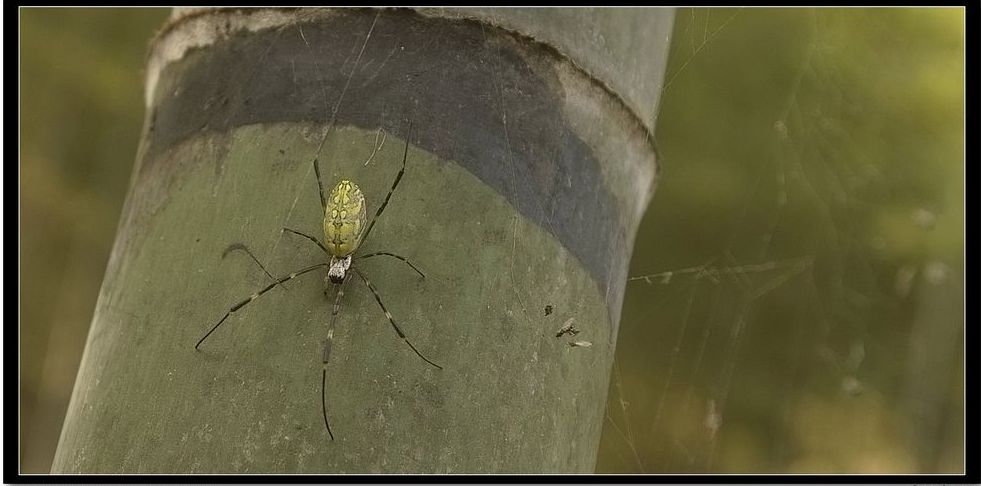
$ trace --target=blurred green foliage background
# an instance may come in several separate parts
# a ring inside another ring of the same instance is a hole
[[[27,473],[49,472],[128,185],[143,122],[143,66],[149,40],[169,15],[169,9],[53,9],[21,8],[20,13],[20,110],[21,116],[20,201],[21,312],[20,331],[20,471]]]
[[[964,10],[949,9],[680,9],[677,13],[657,131],[663,176],[636,240],[597,472],[785,472],[860,473],[961,472],[964,466],[963,308],[964,86]],[[49,470],[124,199],[142,125],[143,62],[149,40],[170,13],[165,9],[21,9],[21,178],[20,467],[27,474]]]

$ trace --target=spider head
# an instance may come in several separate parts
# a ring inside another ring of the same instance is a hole
[[[348,256],[339,258],[335,256],[331,258],[330,266],[328,272],[328,277],[329,281],[335,284],[339,284],[343,282],[346,276],[346,272],[350,267],[352,258],[349,254]]]

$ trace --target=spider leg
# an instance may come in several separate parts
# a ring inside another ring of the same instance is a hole
[[[315,157],[313,160],[313,164],[315,171],[318,185],[319,193],[320,200],[322,209],[322,213],[326,213],[326,199],[324,193],[324,188],[319,168],[318,158]]]
[[[251,252],[247,246],[241,243],[232,243],[222,252],[222,260],[230,253],[236,250],[241,250],[248,254],[252,259],[270,279],[276,279],[267,270],[255,255]],[[288,288],[285,284],[281,284],[283,288],[288,290]]]
[[[351,268],[365,283],[374,296],[376,301],[384,312],[392,326],[402,340],[422,359],[431,365],[439,369],[443,369],[441,366],[433,362],[420,353],[415,347],[407,338],[403,331],[398,326],[388,310],[384,306],[378,293],[374,286],[356,267],[352,266]]]
[[[256,299],[274,287],[282,283],[319,268],[327,265],[327,263],[319,263],[292,273],[287,276],[278,279],[265,287],[248,298],[232,306],[226,314],[219,320],[217,324],[208,331],[195,345],[195,349],[198,349],[201,344],[219,327],[223,324],[230,315]]]
[[[317,244],[320,248],[323,251],[329,256],[331,255],[324,245],[318,239],[314,237],[292,229],[283,227],[283,231],[287,231],[303,237],[308,239]]]
[[[326,371],[326,366],[322,371],[322,385],[321,389],[322,407],[323,416],[326,428],[331,439],[333,442],[334,438],[328,422],[325,404],[325,393]]]
[[[338,289],[332,309],[331,318],[328,326],[326,338],[324,345],[322,357],[322,361],[325,367],[328,363],[332,342],[334,325],[340,309],[340,304],[344,293],[343,286],[346,279],[337,285]]]
[[[405,263],[409,266],[417,273],[423,278],[426,278],[425,274],[414,265],[406,258],[399,255],[387,252],[375,252],[369,254],[357,257],[359,259],[368,258],[381,255],[393,257],[400,260]]]
[[[323,369],[322,370],[322,382],[321,393],[322,411],[326,429],[332,440],[334,439],[328,420],[326,410],[326,394],[325,387],[327,366],[333,338],[333,330],[340,307],[341,300],[343,295],[343,288],[344,280],[337,285],[338,289],[333,306],[331,317],[323,349],[322,358]]]
[[[361,242],[365,241],[367,237],[374,225],[378,217],[382,214],[405,172],[406,161],[410,135],[411,135],[412,124],[410,120],[406,136],[402,165],[402,166],[395,179],[389,192],[381,205],[375,214],[361,237]]]

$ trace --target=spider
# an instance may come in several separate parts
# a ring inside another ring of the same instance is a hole
[[[317,159],[313,159],[323,213],[324,242],[302,232],[288,228],[282,230],[305,238],[316,244],[328,257],[328,261],[309,266],[277,279],[249,297],[232,306],[226,313],[195,345],[195,350],[233,314],[276,286],[299,276],[324,267],[328,268],[325,280],[325,297],[332,285],[337,288],[322,354],[321,404],[324,423],[330,438],[334,440],[326,412],[325,387],[327,366],[330,354],[334,327],[344,292],[344,285],[351,271],[365,283],[396,333],[423,361],[438,369],[443,368],[424,356],[409,340],[385,306],[376,288],[353,263],[358,260],[380,256],[388,256],[402,261],[423,278],[424,274],[406,258],[393,253],[380,251],[362,255],[354,255],[370,233],[376,221],[384,211],[405,172],[409,136],[406,136],[401,170],[397,174],[390,190],[370,222],[365,227],[366,215],[365,197],[359,187],[349,179],[337,182],[326,199]],[[261,266],[258,260],[248,249],[240,245]],[[410,124],[407,133],[412,133]]]

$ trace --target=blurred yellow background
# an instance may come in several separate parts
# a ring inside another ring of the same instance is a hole
[[[875,473],[960,472],[964,466],[963,379],[964,11],[948,9],[678,9],[656,133],[664,175],[636,240],[597,472],[764,472]],[[49,470],[130,177],[143,118],[143,64],[149,39],[170,13],[167,9],[31,9],[21,9],[21,308],[21,472],[42,474]]]

